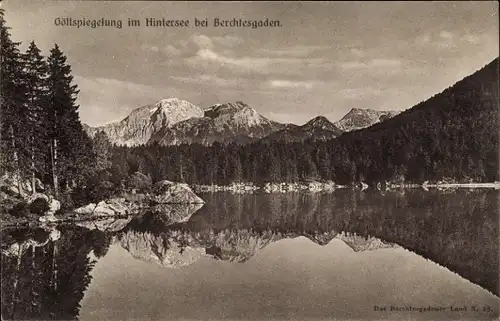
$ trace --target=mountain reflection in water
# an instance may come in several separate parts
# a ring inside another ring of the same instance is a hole
[[[226,192],[202,195],[207,203],[185,222],[172,224],[172,220],[155,213],[148,213],[132,219],[34,230],[3,230],[2,237],[2,314],[3,319],[125,319],[303,319],[388,318],[447,319],[456,318],[491,319],[498,315],[498,298],[460,278],[455,273],[498,296],[498,191],[455,191],[451,192],[410,190],[385,193],[339,190],[329,194],[305,194],[301,193],[232,195]],[[470,312],[385,314],[373,311],[373,305],[448,305],[459,303],[491,306],[492,311],[475,314]],[[347,306],[339,308],[338,299]],[[447,270],[423,258],[436,262]],[[157,306],[161,302],[170,308]]]

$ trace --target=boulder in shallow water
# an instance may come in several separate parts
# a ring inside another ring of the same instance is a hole
[[[102,201],[96,204],[94,203],[90,203],[73,211],[79,214],[85,215],[98,216],[103,216],[126,215],[128,214],[133,210],[124,198],[113,198],[108,200]]]
[[[153,185],[153,195],[151,198],[151,202],[158,204],[204,204],[205,202],[200,197],[195,194],[187,184],[177,183],[172,182],[167,180],[163,180],[158,182]]]

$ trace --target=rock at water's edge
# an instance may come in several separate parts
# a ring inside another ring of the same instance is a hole
[[[151,202],[159,204],[205,204],[204,200],[197,196],[187,184],[177,183],[172,182],[167,180],[163,180],[158,182],[153,185],[153,192],[154,194],[151,198]]]
[[[96,204],[92,203],[89,204],[74,210],[75,213],[79,214],[97,216],[104,216],[125,215],[129,214],[132,209],[128,205],[124,198],[113,198],[108,200],[102,201]]]

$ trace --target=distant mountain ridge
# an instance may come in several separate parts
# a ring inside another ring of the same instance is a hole
[[[333,123],[323,116],[317,116],[303,125],[285,124],[270,120],[263,116],[243,102],[216,104],[204,110],[186,101],[175,98],[161,100],[154,104],[137,108],[121,121],[98,127],[83,126],[90,137],[94,137],[97,132],[103,131],[108,137],[111,143],[118,145],[135,146],[146,144],[157,144],[165,146],[196,143],[204,145],[211,145],[216,142],[224,144],[231,143],[244,144],[257,141],[263,138],[267,141],[302,142],[308,139],[324,141],[335,138],[344,132],[370,126],[386,118],[390,118],[398,113],[391,111],[385,112],[366,109],[353,109],[338,122]]]
[[[333,124],[342,131],[347,132],[364,128],[369,127],[375,124],[391,118],[402,112],[400,111],[381,111],[369,109],[352,108],[345,116],[338,121]]]
[[[286,125],[282,130],[273,133],[266,137],[265,138],[266,141],[280,141],[288,143],[298,142],[302,142],[308,139],[312,139],[313,141],[320,140],[325,140],[332,139],[342,134],[344,132],[323,116],[317,116],[301,126],[290,124]]]

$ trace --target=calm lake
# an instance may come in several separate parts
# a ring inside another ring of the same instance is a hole
[[[446,191],[403,190],[390,192],[338,190],[329,194],[307,194],[303,193],[234,195],[227,193],[200,194],[207,203],[201,208],[175,209],[177,217],[194,212],[186,221],[174,223],[171,215],[147,213],[140,217],[97,223],[29,230],[4,230],[2,234],[2,319],[159,320],[466,320],[495,320],[499,313],[499,221],[498,217],[499,191],[485,189]]]

